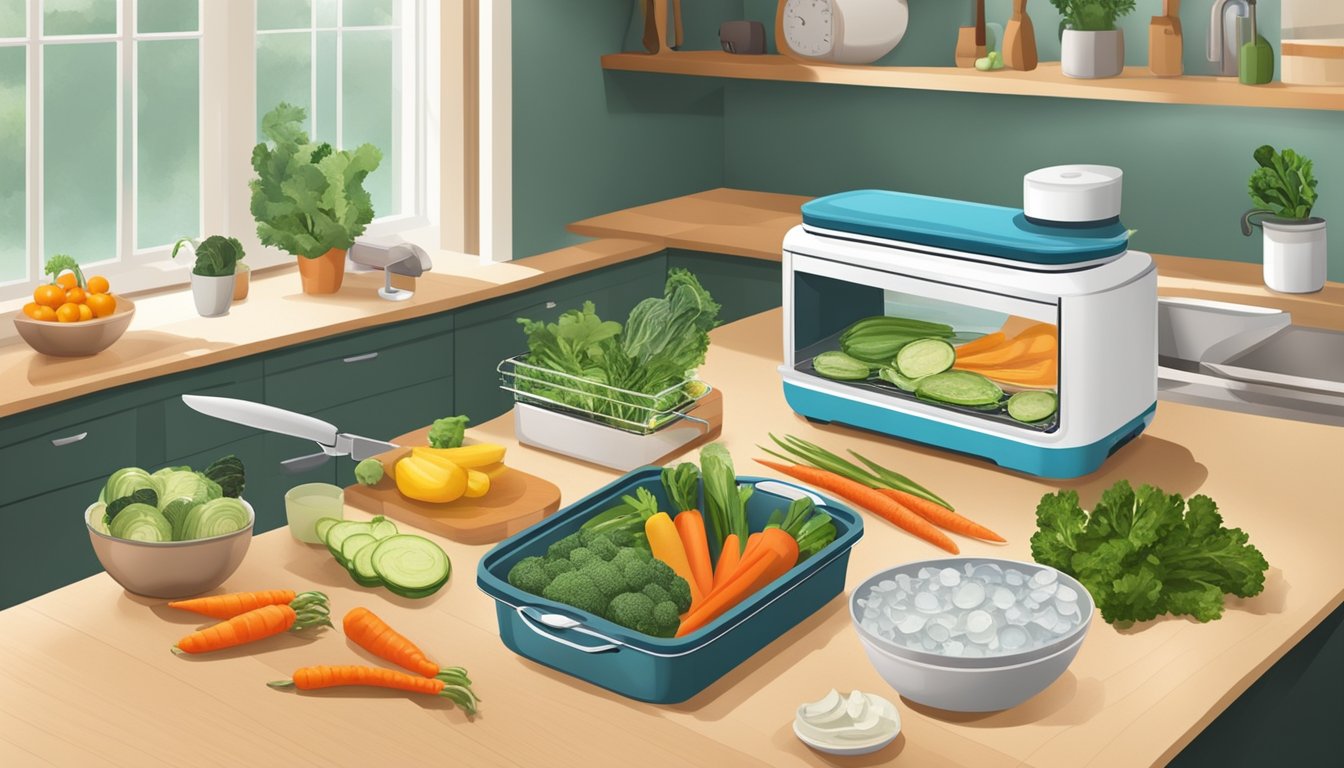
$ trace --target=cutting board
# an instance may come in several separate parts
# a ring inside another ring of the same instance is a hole
[[[378,457],[389,471],[378,485],[370,487],[359,484],[346,487],[345,504],[368,513],[403,522],[461,543],[474,545],[498,542],[542,520],[560,508],[560,491],[552,482],[511,467],[492,481],[491,489],[485,496],[473,499],[465,498],[446,504],[433,504],[407,499],[398,492],[390,471],[396,460],[410,453],[410,446],[427,446],[429,426],[391,440],[402,447]]]
[[[1183,75],[1183,32],[1179,15],[1180,11],[1180,0],[1164,0],[1163,15],[1152,17],[1149,32],[1149,69],[1155,76],[1168,77]]]

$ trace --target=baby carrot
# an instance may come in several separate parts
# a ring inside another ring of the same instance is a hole
[[[1004,542],[1005,539],[993,531],[959,514],[927,500],[895,489],[876,489],[882,494],[889,497],[930,522],[952,532],[989,541]]]
[[[722,549],[715,567],[712,591],[717,589],[725,583],[738,564],[742,553],[742,549],[737,533],[727,535],[724,539]]]
[[[230,618],[264,606],[289,604],[297,610],[302,605],[294,605],[295,598],[306,598],[305,602],[315,597],[327,598],[322,592],[306,592],[297,594],[292,590],[264,590],[259,591],[223,594],[169,602],[169,607],[193,612],[221,620]]]
[[[701,514],[696,509],[679,512],[674,519],[674,523],[681,539],[691,571],[702,594],[707,594],[713,589],[713,568],[710,560],[706,528]]]
[[[331,626],[325,599],[296,610],[288,605],[269,605],[242,614],[185,636],[171,649],[176,653],[202,653],[219,650],[244,644],[279,634],[287,630],[300,630],[317,625]]]
[[[462,668],[445,668],[434,677],[423,677],[381,667],[350,665],[328,666],[303,667],[295,671],[291,679],[269,682],[269,686],[279,689],[292,687],[302,690],[314,690],[333,687],[352,686],[377,687],[445,697],[454,702],[469,715],[476,714],[476,705],[480,700],[470,688],[471,682]]]
[[[698,606],[694,606],[679,626],[676,636],[681,637],[693,632],[711,622],[785,573],[796,563],[798,551],[796,541],[782,529],[775,528],[762,531],[759,545],[745,554],[734,573],[724,585],[719,587]]]
[[[346,636],[368,651],[399,666],[428,678],[434,678],[440,671],[438,665],[428,659],[418,647],[404,636],[394,630],[379,617],[364,607],[356,607],[347,613],[342,621]]]
[[[897,501],[867,486],[829,471],[800,465],[788,465],[756,458],[758,463],[823,490],[830,491],[866,508],[907,531],[954,554],[960,553],[957,545],[941,531]]]

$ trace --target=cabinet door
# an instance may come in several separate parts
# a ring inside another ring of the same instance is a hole
[[[0,505],[41,496],[84,481],[98,480],[99,484],[114,470],[137,464],[137,419],[135,409],[76,421],[57,412],[46,418],[40,434],[0,448],[0,467],[4,467],[5,482],[0,482]]]
[[[0,546],[0,610],[87,577],[102,570],[93,552],[83,514],[90,504],[96,501],[104,481],[101,477],[0,507],[0,523],[4,532]]]
[[[182,378],[175,383],[173,394],[159,402],[141,409],[141,427],[148,430],[155,421],[162,421],[162,458],[147,463],[179,465],[183,464],[199,468],[194,462],[185,459],[199,455],[210,455],[214,450],[261,434],[255,429],[201,414],[182,403],[181,394],[191,394],[241,399],[256,402],[264,402],[264,389],[260,361],[241,367],[231,367],[227,370],[207,369],[199,374]],[[206,459],[206,465],[219,456]]]
[[[722,307],[720,318],[724,324],[781,306],[782,297],[782,265],[778,262],[670,249],[668,256],[668,269],[678,267],[690,270]]]

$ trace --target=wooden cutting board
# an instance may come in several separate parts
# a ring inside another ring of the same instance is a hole
[[[366,512],[406,523],[464,544],[486,544],[498,542],[542,520],[560,508],[560,491],[553,483],[512,467],[492,481],[491,489],[485,496],[473,499],[463,498],[447,504],[431,504],[405,498],[397,490],[390,471],[396,460],[410,453],[410,447],[428,445],[429,426],[391,440],[402,447],[378,456],[389,471],[378,485],[373,487],[356,484],[345,488],[345,503]]]

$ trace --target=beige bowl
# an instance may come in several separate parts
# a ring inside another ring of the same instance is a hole
[[[143,542],[117,538],[102,532],[89,521],[91,513],[102,505],[95,503],[84,512],[91,543],[97,557],[109,575],[128,591],[149,597],[174,599],[195,596],[218,587],[239,567],[249,547],[255,522],[255,512],[248,502],[241,500],[249,515],[249,524],[239,531],[208,538],[177,542]]]
[[[14,322],[18,332],[25,342],[37,352],[51,356],[70,357],[90,356],[103,351],[123,335],[130,323],[135,311],[135,305],[131,300],[118,296],[116,309],[112,316],[74,323],[34,320],[21,313],[15,315]]]

